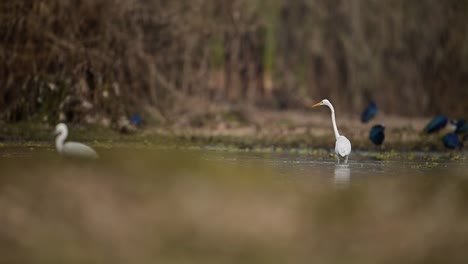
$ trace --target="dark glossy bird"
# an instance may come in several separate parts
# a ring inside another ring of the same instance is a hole
[[[385,127],[382,125],[376,125],[372,127],[369,134],[369,139],[376,145],[381,145],[383,142],[385,138],[385,134],[384,133]]]
[[[449,133],[445,135],[444,135],[442,139],[444,146],[449,149],[461,148],[463,146],[461,141],[459,139],[457,134],[453,133]]]
[[[447,125],[448,119],[445,115],[438,115],[432,120],[428,123],[424,129],[424,132],[429,133],[433,133],[438,131],[442,129]]]
[[[459,120],[454,120],[450,122],[454,125],[455,125],[456,128],[454,132],[457,134],[464,134],[468,133],[468,122],[465,121],[467,120],[461,119],[457,119]]]
[[[141,126],[143,123],[143,121],[140,115],[136,114],[135,114],[130,117],[130,121],[133,125],[137,126]]]
[[[361,115],[361,120],[363,123],[367,123],[370,120],[375,117],[376,114],[378,109],[376,104],[374,102],[370,102],[370,103],[364,110]]]

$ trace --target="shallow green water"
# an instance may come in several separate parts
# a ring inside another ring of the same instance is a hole
[[[394,153],[354,152],[348,165],[338,165],[328,151],[252,151],[232,150],[209,147],[193,148],[140,148],[98,149],[102,159],[95,161],[72,160],[59,157],[53,148],[38,145],[25,147],[5,147],[0,150],[0,251],[3,260],[9,263],[71,263],[375,263],[465,263],[467,258],[468,234],[468,165],[464,153]]]

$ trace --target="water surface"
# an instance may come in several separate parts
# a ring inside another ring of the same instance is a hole
[[[4,148],[0,150],[0,252],[7,263],[54,263],[58,262],[117,263],[426,263],[466,263],[468,241],[468,180],[466,156],[462,153],[394,153],[354,152],[348,165],[340,165],[325,151],[301,153],[236,151],[208,148],[185,149],[143,148],[98,149],[102,158],[97,161],[72,160],[59,157],[53,148],[37,146],[24,148]]]

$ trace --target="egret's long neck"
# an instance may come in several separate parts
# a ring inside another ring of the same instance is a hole
[[[56,138],[56,148],[59,153],[61,153],[63,148],[63,145],[68,133],[67,131],[61,131],[61,132]]]
[[[337,128],[335,117],[335,113],[334,108],[331,104],[327,104],[327,105],[330,109],[331,111],[331,115],[333,127],[336,139],[339,139],[337,138],[341,136],[340,135]]]

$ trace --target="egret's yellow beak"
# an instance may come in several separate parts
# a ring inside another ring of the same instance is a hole
[[[321,106],[322,104],[322,102],[320,102],[312,106],[313,107]]]

